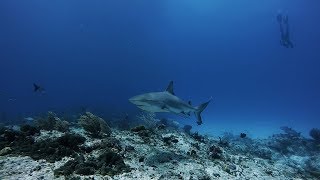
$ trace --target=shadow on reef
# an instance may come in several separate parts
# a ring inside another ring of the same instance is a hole
[[[73,160],[68,161],[67,163],[58,169],[54,170],[54,174],[58,176],[63,175],[67,176],[73,174],[73,171],[75,174],[84,175],[90,175],[97,174],[113,176],[114,175],[130,171],[130,168],[126,165],[125,164],[122,157],[118,154],[109,150],[104,151],[99,157],[95,158],[91,157],[86,160],[82,155],[78,156]]]

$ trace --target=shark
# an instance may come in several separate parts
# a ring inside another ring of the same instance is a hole
[[[202,122],[201,114],[208,105],[212,99],[212,97],[206,102],[201,104],[198,106],[192,106],[191,101],[186,102],[181,99],[175,95],[173,88],[173,81],[170,81],[170,82],[165,91],[157,92],[152,92],[139,95],[129,98],[130,102],[135,105],[139,108],[145,111],[155,113],[165,112],[168,113],[172,113],[180,115],[187,117],[191,116],[191,112],[192,113],[196,116],[197,120],[197,124],[201,126]]]
[[[44,95],[46,92],[46,90],[42,87],[38,85],[35,83],[33,83],[33,85],[34,89],[33,89],[35,93],[39,93],[40,95]]]

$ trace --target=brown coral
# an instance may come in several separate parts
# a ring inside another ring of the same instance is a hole
[[[101,118],[89,112],[87,112],[83,115],[81,115],[78,121],[79,125],[83,127],[92,137],[99,137],[103,135],[109,136],[111,134],[111,130],[107,123]]]
[[[48,131],[52,130],[56,130],[61,132],[65,132],[69,131],[69,122],[61,120],[60,118],[56,116],[56,114],[50,111],[49,111],[46,117],[38,117],[35,121],[35,126],[39,129],[48,130]]]

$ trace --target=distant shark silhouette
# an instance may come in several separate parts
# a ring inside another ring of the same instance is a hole
[[[171,81],[168,86],[166,90],[162,92],[155,92],[147,93],[135,96],[129,99],[130,102],[134,104],[139,108],[146,111],[155,113],[158,112],[167,112],[174,113],[179,115],[190,116],[190,113],[194,113],[197,119],[197,124],[200,125],[202,124],[201,112],[204,110],[212,99],[211,97],[209,101],[208,101],[196,107],[192,106],[190,101],[187,103],[182,100],[176,96],[175,95],[173,89],[173,81]]]
[[[45,92],[45,89],[42,87],[34,83],[33,84],[34,88],[34,92],[38,92],[43,93]]]

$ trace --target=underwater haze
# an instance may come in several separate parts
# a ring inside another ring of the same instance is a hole
[[[154,1],[146,0],[132,1],[98,0],[94,1],[82,0],[59,0],[55,1],[43,0],[0,0],[0,7],[0,122],[14,124],[22,118],[49,111],[68,111],[84,107],[108,117],[117,114],[129,114],[133,116],[141,111],[127,100],[131,97],[143,93],[165,90],[170,81],[174,81],[174,90],[176,95],[187,102],[191,100],[195,106],[214,98],[202,114],[203,124],[198,127],[195,117],[185,118],[169,114],[158,114],[178,120],[182,124],[190,124],[197,130],[209,134],[218,135],[225,131],[237,133],[246,132],[252,137],[266,137],[280,130],[279,126],[290,126],[307,136],[310,128],[320,128],[320,51],[319,47],[320,37],[319,10],[320,2],[316,0],[277,0],[261,1],[245,0],[239,1],[223,0],[170,0]],[[281,45],[279,26],[276,18],[279,13],[288,14],[290,26],[290,37],[293,43],[294,48],[287,48]],[[33,82],[45,88],[45,94],[33,92]]]

